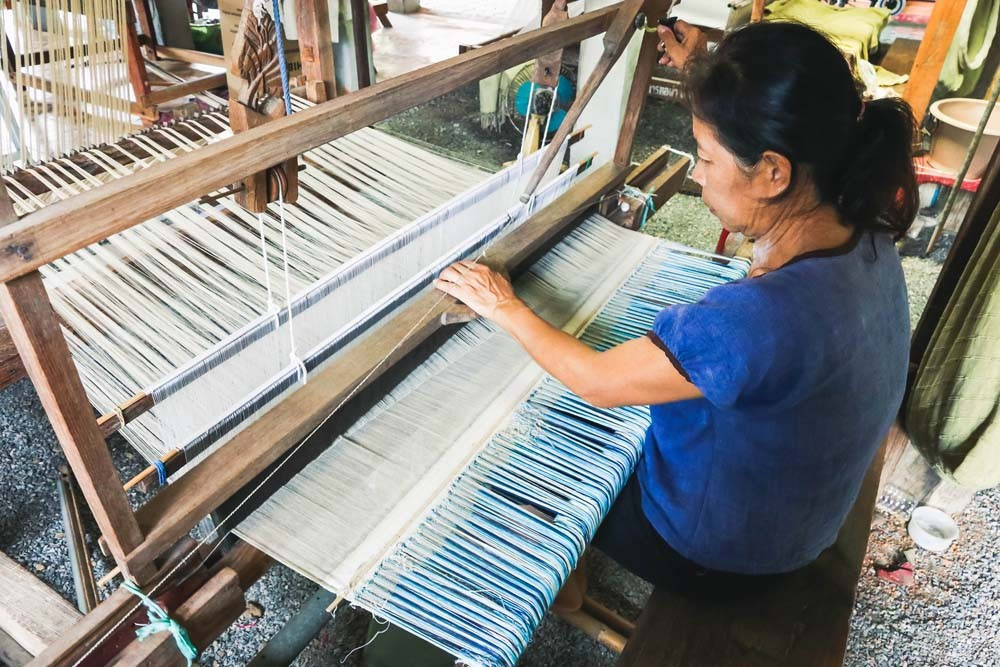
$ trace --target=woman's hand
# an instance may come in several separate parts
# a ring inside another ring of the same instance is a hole
[[[503,311],[523,304],[516,296],[509,280],[499,273],[482,264],[470,261],[459,261],[446,268],[435,282],[435,287],[459,300],[482,317],[497,321]]]
[[[658,35],[661,41],[657,50],[664,54],[659,60],[660,64],[682,69],[691,56],[707,51],[707,39],[702,31],[679,19],[670,27],[659,25],[657,29]]]

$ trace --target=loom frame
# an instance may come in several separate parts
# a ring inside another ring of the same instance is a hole
[[[303,386],[144,505],[133,512],[88,401],[38,269],[48,263],[201,196],[259,172],[260,164],[275,165],[296,158],[299,154],[518,63],[603,33],[605,50],[591,78],[583,86],[531,182],[536,185],[583,109],[635,33],[638,13],[656,17],[665,14],[668,0],[626,0],[566,21],[503,40],[329,101],[291,116],[283,116],[212,145],[72,197],[18,219],[0,181],[0,312],[22,363],[32,381],[107,545],[123,575],[144,586],[168,576],[177,559],[161,559],[173,549],[190,542],[187,534],[201,518],[221,506],[289,450],[344,399],[367,386],[441,328],[441,316],[456,305],[426,289],[371,332],[364,346],[345,352]],[[613,160],[589,173],[554,203],[543,209],[491,247],[491,258],[515,274],[561,237],[581,214],[630,177],[629,163],[639,115],[644,107],[658,40],[656,33],[645,33]],[[227,556],[224,582],[204,574],[196,590],[183,595],[179,619],[226,618],[226,623],[213,622],[204,642],[209,642],[243,610],[231,600],[264,572],[271,559],[242,543],[234,556]],[[33,664],[74,664],[103,633],[128,613],[135,599],[120,589],[40,654]],[[146,642],[140,650],[134,641],[126,649],[127,663],[149,658],[149,650],[169,650],[165,642]],[[200,182],[186,177],[192,172],[206,175]],[[0,326],[0,350],[6,339]]]

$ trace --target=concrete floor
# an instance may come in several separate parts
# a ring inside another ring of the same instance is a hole
[[[480,43],[520,27],[512,15],[518,3],[508,0],[472,3],[460,3],[453,0],[423,0],[420,11],[413,14],[389,13],[393,28],[381,27],[372,34],[373,54],[377,80],[381,81],[440,61],[458,55],[460,45]]]

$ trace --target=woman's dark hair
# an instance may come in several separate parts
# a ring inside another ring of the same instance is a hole
[[[821,202],[836,206],[844,223],[869,230],[888,231],[898,238],[910,227],[919,206],[912,157],[915,123],[910,107],[899,99],[880,99],[864,103],[847,60],[827,38],[807,26],[790,22],[755,23],[726,36],[711,53],[692,59],[685,69],[685,96],[694,115],[714,128],[718,140],[746,166],[756,165],[766,150],[785,156],[792,164],[792,190],[804,171],[814,185]]]

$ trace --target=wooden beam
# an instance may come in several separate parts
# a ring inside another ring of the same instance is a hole
[[[637,183],[636,187],[651,197],[653,210],[657,210],[668,200],[679,191],[686,177],[690,162],[687,157],[678,160],[651,178]],[[651,215],[644,212],[646,205],[645,199],[633,202],[629,202],[634,204],[629,211],[624,212],[617,208],[610,210],[607,217],[617,224],[637,231]]]
[[[178,157],[43,208],[0,230],[0,282],[10,280],[205,194],[238,181],[266,165],[273,165],[511,66],[530,60],[539,54],[572,44],[606,30],[621,5],[617,4],[572,19],[556,27],[532,31],[382,82],[352,94],[343,96]]]
[[[8,283],[0,284],[0,312],[26,372],[31,379],[52,426],[95,518],[118,562],[141,541],[142,537],[104,440],[99,431],[77,371],[39,273],[35,271]],[[0,228],[16,219],[12,203],[4,185],[0,181]],[[135,561],[133,575],[138,578],[152,573],[149,564]]]
[[[19,644],[8,634],[0,630],[0,663],[8,667],[21,667],[31,662],[33,656]]]
[[[304,438],[346,399],[375,380],[440,327],[440,316],[451,306],[451,300],[440,298],[440,293],[429,288],[410,301],[388,320],[329,363],[324,370],[310,377],[309,382],[240,432],[223,447],[211,454],[181,478],[162,490],[135,514],[147,537],[128,557],[143,562],[159,554],[167,546],[184,536],[198,521],[236,493]],[[583,178],[555,202],[540,211],[490,248],[490,261],[515,273],[539,250],[555,239],[573,220],[608,191],[619,186],[627,174],[626,169],[610,163]],[[409,332],[401,341],[399,332]]]
[[[106,444],[100,433],[56,316],[38,272],[33,272],[0,285],[0,312],[6,322],[22,361],[93,514],[117,562],[122,563],[124,556],[143,540]],[[150,561],[132,560],[129,574],[139,580],[151,574]]]
[[[649,95],[649,87],[653,71],[657,63],[659,38],[657,33],[645,32],[643,36],[636,67],[631,84],[614,156],[614,160],[617,164],[626,165],[630,163],[632,150],[639,119]],[[643,10],[647,17],[661,17],[666,15],[672,0],[647,0]]]
[[[39,654],[81,618],[81,613],[58,594],[5,554],[0,553],[0,630],[33,656]]]
[[[125,589],[119,588],[101,603],[96,609],[84,616],[59,636],[31,663],[32,667],[69,667],[83,661],[81,656],[92,647],[97,638],[112,631],[113,627],[134,610],[137,601],[135,597]]]
[[[226,86],[226,73],[222,72],[175,84],[146,94],[145,101],[146,106],[155,106],[171,100],[177,99],[188,95],[195,94],[221,87]]]
[[[919,47],[903,96],[912,108],[918,127],[922,123],[935,88],[938,82],[945,58],[952,42],[966,4],[966,0],[937,0],[934,4],[933,10]]]
[[[182,48],[165,46],[157,46],[156,51],[159,57],[188,63],[200,64],[217,67],[225,69],[226,65],[225,56]]]
[[[646,0],[625,0],[603,38],[604,50],[590,76],[581,88],[526,186],[522,199],[533,194],[558,153],[580,115],[626,47],[635,30],[635,19]]]
[[[309,100],[315,103],[320,103],[335,97],[337,93],[329,10],[327,0],[300,0],[296,5],[296,21],[302,73],[306,80],[306,93]]]

